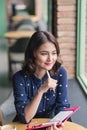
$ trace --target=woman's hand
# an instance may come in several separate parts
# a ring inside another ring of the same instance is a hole
[[[56,124],[55,124],[50,127],[46,128],[46,130],[62,130],[62,126],[60,127],[56,127]]]
[[[48,89],[56,91],[55,90],[55,89],[57,85],[57,80],[50,78],[48,78],[45,82],[40,88],[40,91],[44,92],[43,93],[47,92]]]

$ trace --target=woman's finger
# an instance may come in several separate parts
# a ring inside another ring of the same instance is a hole
[[[62,130],[62,125],[61,127],[57,127],[55,123],[53,126],[53,130]]]
[[[51,127],[46,128],[46,130],[54,130],[53,127],[54,126],[49,126]]]

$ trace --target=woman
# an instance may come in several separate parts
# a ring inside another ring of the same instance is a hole
[[[23,69],[15,74],[14,73],[13,80],[14,93],[15,101],[15,105],[17,113],[17,119],[24,123],[26,123],[30,122],[32,118],[51,118],[62,110],[63,110],[66,108],[70,107],[70,105],[68,99],[68,93],[67,89],[68,85],[67,80],[67,73],[64,67],[62,66],[61,65],[62,62],[59,57],[60,53],[59,45],[58,44],[56,39],[51,33],[43,31],[38,31],[33,34],[29,42],[25,52],[25,60],[24,64]]]

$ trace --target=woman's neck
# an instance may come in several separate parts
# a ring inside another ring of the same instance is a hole
[[[35,73],[35,77],[36,76],[40,79],[44,78],[43,77],[46,73],[45,69],[44,71],[42,71],[38,70],[40,71],[35,71],[34,75]]]

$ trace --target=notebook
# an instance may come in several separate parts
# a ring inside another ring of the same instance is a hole
[[[40,124],[41,125],[35,125],[30,128],[29,124],[27,125],[27,129],[25,130],[36,130],[49,127],[55,123],[56,123],[57,128],[58,127],[62,125],[61,124],[67,120],[78,110],[79,110],[80,106],[74,106],[76,107],[68,108],[67,108],[63,111],[61,111],[55,116],[51,119],[50,118],[49,122]]]

